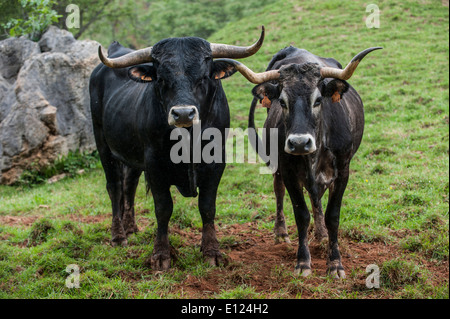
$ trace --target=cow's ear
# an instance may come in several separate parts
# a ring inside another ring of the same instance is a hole
[[[321,91],[322,96],[327,97],[331,97],[333,103],[339,102],[345,92],[347,92],[349,88],[349,84],[346,81],[337,79],[333,79],[323,84],[322,93]]]
[[[272,101],[279,98],[280,92],[280,88],[278,84],[268,83],[270,82],[266,82],[255,86],[252,90],[252,94],[259,100],[263,107],[270,108],[271,106]]]
[[[214,61],[213,65],[213,69],[212,78],[215,79],[224,79],[232,75],[237,71],[235,67],[231,64],[225,61]]]
[[[153,81],[155,78],[155,74],[156,74],[153,67],[148,65],[140,65],[131,68],[128,70],[128,74],[129,78],[137,82],[141,82],[144,83]]]

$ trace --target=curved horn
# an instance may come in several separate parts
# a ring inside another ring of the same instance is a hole
[[[148,62],[152,62],[151,52],[153,47],[150,47],[134,51],[122,56],[115,58],[108,58],[104,55],[102,46],[100,45],[98,50],[98,54],[100,59],[102,63],[111,68],[123,68]]]
[[[252,83],[256,84],[260,84],[271,80],[275,80],[279,78],[280,74],[278,70],[272,70],[260,73],[256,73],[240,62],[230,59],[218,59],[214,61],[221,61],[226,62],[233,65],[236,69],[238,71],[249,81]]]
[[[229,58],[233,59],[244,58],[252,55],[256,53],[261,47],[263,43],[265,34],[265,29],[263,25],[261,33],[259,40],[252,45],[247,47],[229,45],[223,44],[211,43],[210,45],[212,52],[213,58]]]
[[[343,70],[341,69],[330,67],[321,67],[320,71],[322,78],[334,78],[344,80],[348,80],[350,78],[360,62],[367,54],[375,50],[382,49],[382,47],[373,47],[365,50],[356,55],[347,66]]]

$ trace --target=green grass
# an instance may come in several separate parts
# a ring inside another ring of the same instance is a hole
[[[382,287],[378,290],[367,290],[362,283],[366,275],[363,269],[347,269],[347,283],[338,283],[324,278],[319,270],[313,270],[314,278],[309,280],[291,277],[294,261],[271,271],[271,280],[285,285],[271,291],[262,291],[249,283],[251,277],[259,272],[265,260],[254,260],[255,265],[232,265],[219,270],[224,281],[217,292],[204,292],[204,298],[448,298],[449,124],[449,57],[448,8],[442,6],[440,1],[377,1],[381,11],[380,29],[365,28],[365,2],[312,1],[299,4],[295,1],[276,1],[257,14],[229,24],[210,38],[211,42],[247,44],[259,37],[259,25],[266,26],[266,40],[260,52],[242,62],[258,72],[264,71],[270,59],[278,50],[291,44],[325,57],[334,57],[344,65],[357,53],[370,46],[384,46],[383,50],[372,53],[362,62],[350,81],[360,94],[364,102],[366,123],[362,144],[351,165],[351,174],[341,213],[340,234],[349,242],[387,247],[395,252],[380,264]],[[0,298],[185,298],[190,296],[188,276],[207,281],[218,273],[201,260],[200,244],[173,232],[170,237],[171,244],[176,248],[178,260],[173,268],[164,274],[154,273],[147,264],[151,254],[156,225],[151,195],[146,196],[143,178],[138,189],[136,203],[139,225],[145,225],[144,230],[131,237],[129,248],[110,248],[110,205],[102,169],[94,168],[89,172],[51,184],[42,184],[32,188],[0,186],[0,217],[17,217],[30,222],[0,224]],[[232,224],[256,223],[260,232],[271,232],[275,207],[271,176],[258,174],[261,164],[228,164],[221,183],[217,199],[217,228],[225,228]],[[252,85],[237,74],[223,82],[231,109],[233,127],[246,128]],[[196,199],[184,198],[173,188],[174,209],[170,226],[198,236],[201,223]],[[65,271],[68,264],[80,265],[80,289],[67,289],[64,284],[68,275]],[[219,239],[223,251],[229,253],[240,239],[236,233]],[[290,230],[295,223],[288,195],[285,201],[285,212]],[[257,124],[262,128],[265,110],[257,109]],[[433,270],[427,268],[432,263]]]

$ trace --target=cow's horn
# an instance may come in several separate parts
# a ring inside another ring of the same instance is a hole
[[[244,58],[252,55],[256,53],[261,47],[263,43],[265,34],[265,29],[263,25],[261,33],[259,40],[252,45],[247,47],[237,46],[222,44],[211,43],[210,45],[212,53],[213,58],[226,58],[235,59]]]
[[[252,83],[256,84],[260,84],[271,80],[275,80],[279,78],[280,74],[278,70],[272,70],[260,73],[256,73],[240,62],[230,59],[217,59],[216,62],[219,61],[223,61],[233,65],[236,69],[238,71],[249,81]]]
[[[103,53],[103,49],[101,45],[100,45],[98,50],[98,54],[100,59],[102,63],[111,68],[123,68],[144,63],[152,61],[151,52],[153,47],[150,47],[134,51],[122,56],[115,58],[107,58]]]
[[[334,78],[344,80],[350,79],[353,73],[362,59],[369,53],[375,50],[382,49],[382,47],[373,47],[365,50],[356,55],[347,66],[343,69],[334,68],[330,67],[321,67],[320,71],[322,78]]]

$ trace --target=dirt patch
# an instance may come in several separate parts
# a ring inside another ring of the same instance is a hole
[[[186,298],[207,298],[224,291],[231,290],[239,286],[249,287],[258,293],[263,294],[268,298],[293,298],[301,296],[301,298],[337,298],[342,291],[356,294],[361,298],[392,298],[392,291],[384,289],[371,290],[366,287],[366,266],[373,264],[381,267],[384,262],[402,256],[412,259],[427,271],[429,279],[433,285],[440,285],[448,280],[449,275],[448,262],[437,262],[418,257],[409,257],[397,245],[387,245],[381,242],[367,243],[358,242],[346,237],[340,239],[340,246],[343,264],[346,271],[347,279],[342,281],[334,281],[326,276],[326,243],[319,243],[312,240],[309,245],[311,254],[313,275],[305,279],[297,279],[293,275],[293,271],[296,264],[296,256],[297,248],[296,239],[291,236],[292,244],[280,243],[276,244],[272,232],[265,229],[258,229],[258,223],[228,225],[222,228],[218,227],[218,239],[228,238],[222,251],[226,256],[227,260],[226,266],[211,269],[205,277],[188,276],[178,287]],[[172,231],[185,238],[187,244],[195,243],[201,237],[178,229],[172,229]],[[295,234],[295,226],[289,228],[289,234]],[[321,291],[320,286],[326,286],[325,292]]]
[[[0,216],[0,224],[4,225],[18,227],[16,226],[29,227],[38,219],[42,217],[40,216],[13,216],[8,215],[4,216]]]

